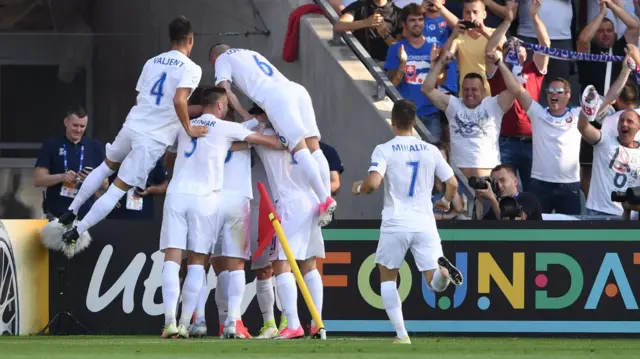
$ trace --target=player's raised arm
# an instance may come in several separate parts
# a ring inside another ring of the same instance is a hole
[[[381,147],[377,146],[372,155],[370,166],[368,171],[369,173],[367,177],[363,180],[354,182],[352,186],[352,194],[358,195],[362,193],[367,194],[373,193],[381,184],[386,170],[387,162]]]
[[[442,111],[446,111],[447,107],[448,107],[450,95],[443,93],[436,88],[436,84],[439,76],[445,66],[453,61],[454,56],[451,52],[446,52],[441,54],[439,61],[431,68],[425,81],[421,89],[423,93],[436,107]]]

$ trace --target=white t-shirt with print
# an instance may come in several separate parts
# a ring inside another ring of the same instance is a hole
[[[484,98],[480,104],[474,109],[468,109],[458,97],[450,96],[449,103],[446,111],[446,115],[449,122],[451,141],[451,163],[460,168],[493,168],[500,163],[499,138],[502,119],[504,113],[498,103],[498,96]]]
[[[615,191],[625,191],[630,187],[635,187],[640,185],[640,148],[628,148],[620,145],[617,138],[618,134],[617,131],[606,130],[601,132],[601,138],[599,142],[594,145],[594,159],[592,169],[592,174],[589,193],[586,204],[586,208],[619,216],[623,214],[623,209],[621,203],[611,201],[611,193]]]
[[[567,109],[563,115],[555,116],[550,113],[548,107],[544,108],[534,100],[527,113],[531,120],[532,130],[532,137],[533,157],[531,177],[541,181],[553,183],[572,183],[580,181],[580,167],[579,158],[581,135],[577,126],[581,108],[575,108]]]

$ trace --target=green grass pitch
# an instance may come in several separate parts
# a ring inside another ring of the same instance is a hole
[[[545,339],[479,338],[413,338],[413,345],[393,345],[390,338],[331,338],[325,341],[314,340],[276,341],[241,340],[223,341],[217,338],[177,340],[163,340],[156,337],[132,336],[73,336],[69,337],[0,337],[0,359],[76,359],[117,359],[140,358],[162,359],[213,358],[261,358],[265,359],[306,358],[372,359],[383,358],[397,359],[430,358],[439,359],[488,358],[531,359],[535,358],[552,359],[604,358],[610,359],[640,358],[640,341],[636,339]]]

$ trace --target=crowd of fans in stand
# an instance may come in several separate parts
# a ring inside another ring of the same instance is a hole
[[[637,3],[625,5],[624,0],[588,0],[588,21],[577,33],[576,10],[569,0],[528,0],[523,2],[484,0],[449,1],[329,0],[341,17],[334,27],[337,32],[351,31],[369,53],[384,69],[402,96],[413,101],[418,109],[418,117],[439,143],[445,157],[468,177],[490,177],[496,191],[477,189],[475,203],[476,215],[485,218],[500,218],[497,198],[528,192],[538,200],[541,212],[574,215],[584,214],[621,216],[635,207],[611,201],[611,193],[640,185],[640,151],[636,137],[640,128],[639,99],[634,66],[639,63],[638,40],[640,7]],[[562,60],[525,49],[524,43],[584,53],[625,56],[623,61],[603,62]],[[590,84],[603,100],[596,117],[582,114],[581,95]],[[453,204],[451,213],[440,213],[438,219],[448,219],[462,213],[468,204],[465,199]],[[579,86],[571,86],[570,79],[576,75]],[[444,190],[436,184],[434,199]],[[586,199],[586,211],[581,204],[581,191]]]

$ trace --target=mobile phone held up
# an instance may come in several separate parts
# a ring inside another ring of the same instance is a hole
[[[476,28],[476,24],[471,21],[463,20],[462,19],[459,23],[463,25],[466,29],[469,29]]]

